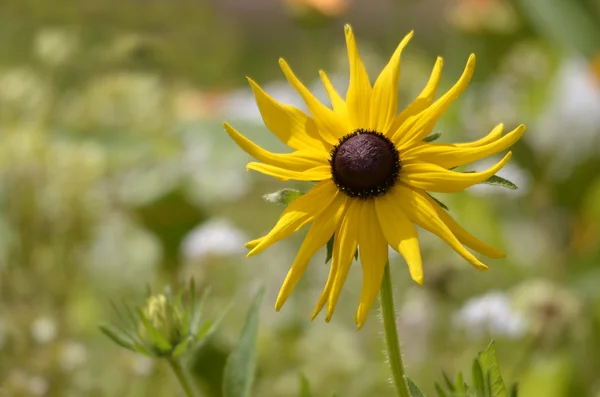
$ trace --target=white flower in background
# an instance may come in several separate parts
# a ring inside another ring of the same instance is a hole
[[[223,256],[235,254],[240,254],[245,252],[244,243],[250,239],[240,230],[234,226],[226,219],[213,219],[204,223],[192,230],[184,240],[182,244],[182,251],[184,256],[188,259],[198,259],[207,256]]]
[[[547,280],[538,279],[536,280],[529,280],[522,283],[514,288],[511,293],[513,300],[515,309],[527,320],[526,325],[529,332],[537,335],[542,334],[550,334],[557,337],[565,330],[575,325],[580,317],[582,303],[567,289],[559,285]]]
[[[467,301],[461,309],[454,315],[453,320],[454,326],[458,329],[465,330],[471,337],[476,338],[492,336],[493,337],[498,337],[519,338],[526,332],[526,324],[525,320],[520,313],[515,310],[507,294],[497,291],[491,291],[484,295],[473,298]]]
[[[32,375],[20,369],[12,369],[5,378],[1,389],[0,387],[0,392],[5,391],[16,391],[18,395],[22,395],[43,396],[47,394],[49,387],[48,381],[43,377],[36,375]],[[15,394],[9,394],[12,396]]]
[[[39,317],[35,319],[31,325],[30,331],[33,338],[37,343],[44,344],[50,342],[56,338],[58,331],[56,322],[53,318],[47,317]]]
[[[151,375],[154,370],[156,365],[154,360],[147,357],[137,355],[133,355],[130,363],[133,374],[134,372],[138,376],[145,377]]]
[[[551,153],[552,164],[548,174],[560,179],[569,177],[571,169],[587,158],[596,155],[600,144],[600,137],[597,133],[600,122],[600,89],[586,59],[582,58],[571,58],[562,62],[555,78],[554,86],[545,111],[539,121],[526,138],[533,141],[532,147],[544,154]]]
[[[87,357],[88,353],[86,347],[82,343],[70,341],[63,345],[59,353],[59,362],[62,368],[66,370],[73,370],[82,365],[87,361]]]
[[[37,396],[42,396],[46,395],[49,389],[49,385],[48,381],[44,378],[40,376],[31,376],[28,381],[28,388],[32,395]]]
[[[42,30],[37,34],[34,40],[34,53],[44,62],[50,65],[55,66],[64,62],[76,51],[78,42],[77,37],[65,30],[52,28]]]
[[[44,116],[44,98],[48,89],[45,82],[41,79],[39,75],[31,69],[25,68],[15,68],[0,73],[0,114],[6,114],[24,120],[34,120]]]

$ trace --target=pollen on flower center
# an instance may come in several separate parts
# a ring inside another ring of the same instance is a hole
[[[400,168],[400,161],[398,152],[392,142],[382,134],[374,131],[359,129],[343,137],[331,152],[330,162],[333,178],[340,191],[351,197],[367,199],[385,194],[397,181]]]

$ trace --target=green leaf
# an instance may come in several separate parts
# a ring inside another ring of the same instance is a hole
[[[457,374],[456,383],[455,381],[456,392],[460,395],[466,394],[465,393],[466,391],[464,385],[465,385],[463,376],[462,372],[460,372]]]
[[[123,300],[122,304],[124,308],[129,322],[129,326],[133,329],[139,329],[138,326],[139,323],[133,310],[129,304]]]
[[[300,197],[305,193],[294,189],[281,189],[281,190],[271,193],[264,195],[263,199],[271,203],[279,204],[288,205],[295,200]]]
[[[330,240],[327,243],[327,247],[326,245],[327,251],[325,263],[328,263],[332,258],[332,254],[334,242],[334,236],[332,236]],[[358,248],[355,252],[354,257],[355,260],[358,260],[359,255]]]
[[[149,350],[142,344],[139,342],[134,342],[135,350],[136,351],[148,357],[153,358],[157,358],[155,354],[154,354]]]
[[[496,175],[494,175],[482,183],[485,184],[507,188],[513,190],[517,190],[518,188],[514,183],[506,179]]]
[[[477,358],[473,359],[472,372],[472,378],[473,384],[477,397],[487,397],[485,387],[485,383],[482,369],[480,364]]]
[[[491,373],[489,372],[485,372],[485,381],[486,397],[492,397],[492,392],[491,383],[492,385],[491,377]]]
[[[440,133],[433,133],[435,134],[431,134],[423,139],[422,141],[428,143],[433,142],[441,137],[442,134]]]
[[[436,382],[434,385],[436,392],[438,397],[448,397],[448,396],[440,385]]]
[[[435,201],[438,205],[444,209],[444,210],[449,211],[449,209],[446,205],[436,198],[432,196],[428,193],[427,193],[429,197]]]
[[[121,330],[115,327],[108,325],[103,325],[99,327],[101,331],[108,337],[120,346],[132,351],[136,351],[133,340],[128,334]]]
[[[310,385],[308,380],[302,373],[300,376],[300,386],[299,397],[313,397],[312,393],[310,389]]]
[[[518,384],[516,383],[511,386],[509,394],[509,397],[518,397]]]
[[[332,258],[332,254],[334,239],[333,235],[328,242],[326,246],[327,250],[326,258],[325,263],[328,263]]]
[[[452,392],[455,392],[456,390],[456,389],[453,383],[448,376],[443,370],[442,373],[447,388]]]
[[[425,397],[424,395],[418,387],[410,378],[406,377],[406,380],[408,388],[409,393],[411,397]]]
[[[495,345],[493,340],[485,351],[478,354],[478,359],[482,367],[483,371],[488,372],[490,377],[491,393],[491,397],[509,397],[503,380],[500,373],[495,350]]]
[[[174,357],[178,357],[185,353],[188,349],[190,345],[190,339],[188,338],[178,344],[173,351],[172,356]]]
[[[196,335],[196,340],[199,341],[203,339],[206,339],[211,336],[213,332],[217,329],[224,317],[226,316],[233,305],[231,302],[225,309],[223,309],[221,314],[214,322],[208,321],[203,324]]]
[[[256,362],[256,342],[258,331],[259,313],[262,300],[264,293],[264,287],[261,288],[254,299],[251,307],[247,315],[245,324],[240,337],[236,345],[226,361],[224,372],[223,397],[250,397],[255,374]]]
[[[201,321],[205,302],[210,293],[210,288],[206,288],[203,293],[196,307],[196,303],[195,301],[191,304],[193,305],[191,309],[192,313],[190,323],[190,332],[197,335],[199,329],[201,326]]]

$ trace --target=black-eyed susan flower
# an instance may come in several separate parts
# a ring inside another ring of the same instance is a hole
[[[301,83],[284,60],[280,60],[280,65],[289,83],[296,89],[307,105],[310,116],[291,106],[279,103],[262,90],[254,81],[249,80],[265,124],[279,139],[294,150],[290,154],[275,154],[258,147],[225,122],[225,129],[240,147],[260,162],[250,162],[246,167],[281,180],[318,181],[308,193],[291,202],[269,234],[246,244],[250,256],[258,254],[274,243],[289,236],[307,225],[311,225],[279,293],[275,310],[280,309],[304,273],[311,257],[334,236],[334,240],[329,277],[314,311],[313,319],[327,303],[326,321],[330,321],[357,248],[362,268],[362,290],[356,320],[359,328],[363,325],[379,291],[388,257],[388,245],[400,253],[408,265],[411,276],[419,285],[423,283],[423,271],[416,224],[440,237],[465,259],[478,269],[484,270],[488,267],[467,250],[464,245],[491,258],[504,257],[504,253],[481,241],[464,230],[427,192],[457,192],[483,182],[498,172],[511,158],[510,152],[500,161],[485,171],[468,173],[457,172],[452,169],[507,149],[521,137],[525,130],[524,125],[505,135],[501,124],[484,138],[471,143],[449,144],[428,143],[424,141],[449,106],[466,88],[474,71],[475,55],[470,56],[463,74],[451,89],[434,102],[434,96],[441,77],[443,60],[438,57],[428,83],[415,101],[398,113],[398,85],[401,55],[413,34],[409,33],[401,42],[387,65],[372,86],[359,54],[352,29],[346,25],[345,31],[350,68],[350,81],[345,101],[335,90],[324,72],[319,73],[332,104],[332,109],[324,105]]]

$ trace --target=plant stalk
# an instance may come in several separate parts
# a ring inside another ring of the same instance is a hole
[[[177,379],[185,393],[186,397],[199,397],[195,390],[190,379],[182,365],[180,360],[176,358],[172,358],[167,360],[175,375]]]
[[[396,315],[394,305],[393,294],[389,264],[389,261],[386,265],[380,292],[380,297],[381,313],[385,334],[388,360],[391,368],[394,387],[398,397],[411,397],[408,390],[404,372],[404,369],[398,336],[396,321]]]

